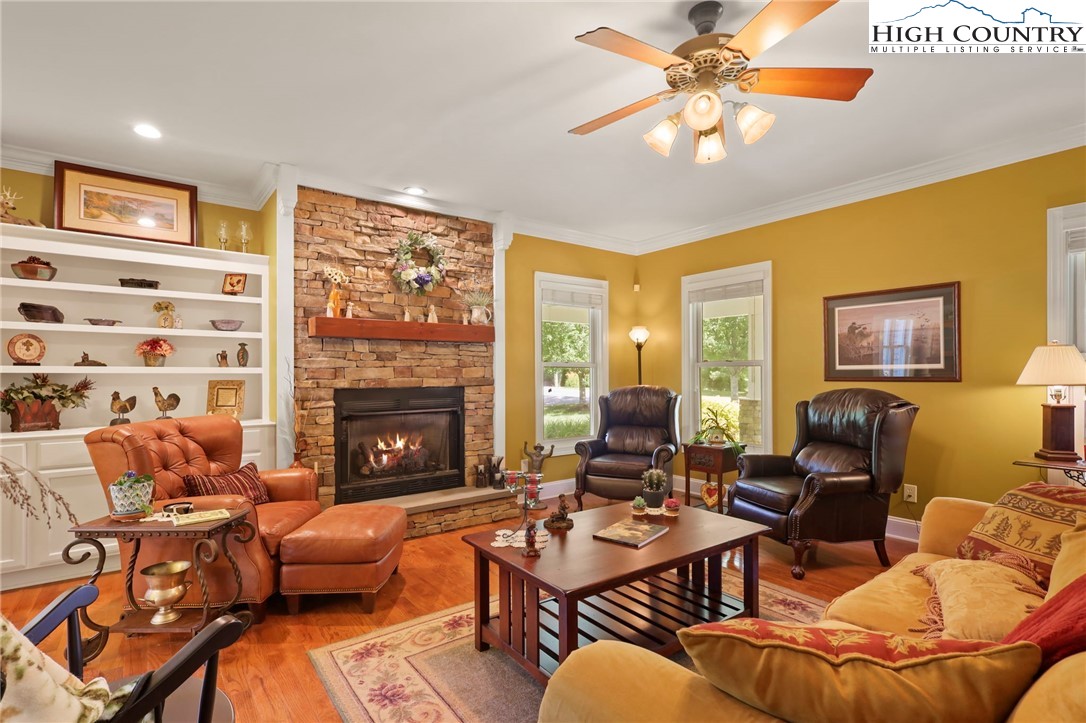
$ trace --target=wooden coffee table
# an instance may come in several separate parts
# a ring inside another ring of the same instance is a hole
[[[576,648],[600,639],[625,641],[668,656],[681,648],[676,631],[695,624],[758,614],[758,538],[769,530],[765,526],[684,506],[679,517],[646,517],[647,521],[669,525],[669,532],[639,549],[593,539],[592,534],[631,515],[629,504],[622,503],[571,514],[576,528],[566,532],[555,532],[539,558],[525,558],[517,547],[492,548],[495,532],[473,533],[461,538],[475,549],[475,647],[482,652],[492,644],[507,653],[544,685],[560,663]],[[722,593],[722,552],[741,547],[743,551],[743,600]],[[491,562],[497,567],[499,613],[495,619],[490,614]]]

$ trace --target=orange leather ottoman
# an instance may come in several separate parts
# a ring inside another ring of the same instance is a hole
[[[304,594],[361,592],[364,612],[373,612],[377,592],[396,571],[401,557],[406,529],[406,512],[400,507],[382,505],[346,504],[331,507],[283,538],[280,547],[280,591],[286,599],[289,613],[296,614],[300,606],[300,596]]]

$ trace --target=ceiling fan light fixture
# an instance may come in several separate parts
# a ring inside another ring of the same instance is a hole
[[[683,120],[688,126],[697,131],[706,131],[714,127],[722,116],[723,104],[716,92],[704,90],[693,94],[686,103],[682,112]]]
[[[723,125],[721,121],[716,127],[707,131],[696,131],[694,162],[700,164],[713,163],[722,160],[727,156]]]
[[[668,157],[678,134],[681,113],[675,113],[659,122],[655,127],[642,137],[649,147],[664,157]]]
[[[763,137],[772,126],[776,118],[775,114],[769,113],[749,103],[743,103],[736,109],[735,120],[741,132],[745,144],[753,144]]]

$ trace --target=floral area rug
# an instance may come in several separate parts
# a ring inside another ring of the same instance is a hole
[[[492,648],[483,654],[473,649],[474,622],[473,604],[469,603],[308,652],[311,660],[342,720],[384,723],[474,723],[535,721],[544,689],[502,651]],[[773,621],[815,622],[819,620],[826,603],[762,581],[760,585],[761,618]],[[724,587],[731,594],[740,593],[741,577],[725,569]],[[689,660],[681,653],[672,659],[691,668]]]

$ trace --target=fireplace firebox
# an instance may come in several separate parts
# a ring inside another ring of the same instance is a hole
[[[426,387],[383,389],[338,389],[334,391],[336,449],[335,504],[348,503],[464,486],[464,391],[462,387]]]

